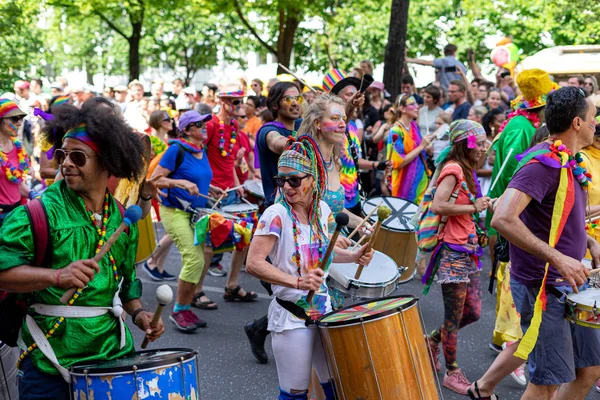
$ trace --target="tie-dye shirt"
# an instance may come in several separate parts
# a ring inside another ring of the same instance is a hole
[[[293,223],[284,206],[278,203],[266,209],[259,221],[255,236],[263,236],[274,235],[277,239],[269,255],[272,265],[278,269],[295,277],[298,277],[298,268],[292,257],[295,252],[295,243],[293,235]],[[307,303],[306,299],[308,291],[276,285],[272,285],[274,297],[293,302],[305,310],[308,315],[315,319],[331,310],[330,298],[325,280],[329,271],[329,262],[325,269],[325,276],[322,286],[315,294],[311,303]],[[301,224],[297,224],[300,231],[298,242],[301,260],[301,275],[305,275],[311,270],[318,268],[319,264],[319,241],[313,241],[310,234],[310,226]],[[305,327],[304,321],[285,310],[274,298],[269,307],[268,318],[268,330],[278,332]],[[325,232],[328,233],[327,224],[332,215],[330,208],[325,202],[320,201],[321,223]],[[328,244],[326,240],[321,243],[321,254],[325,254]]]
[[[358,174],[350,146],[353,146],[356,151],[357,158],[361,159],[361,146],[357,134],[358,128],[354,121],[350,121],[347,126],[348,135],[344,135],[343,143],[340,147],[340,158],[341,164],[340,179],[341,183],[345,190],[345,207],[349,209],[357,205],[359,201],[358,186]],[[350,137],[350,142],[347,138]]]
[[[393,164],[393,168],[391,180],[391,192],[392,196],[401,198],[417,204],[421,201],[428,185],[429,181],[428,175],[429,171],[426,164],[426,153],[424,151],[415,158],[407,165],[400,169],[400,166],[407,154],[420,145],[422,138],[416,121],[412,121],[410,127],[410,132],[407,132],[404,127],[398,124],[393,126],[388,137],[386,145],[386,152]]]

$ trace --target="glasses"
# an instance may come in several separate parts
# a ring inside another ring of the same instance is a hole
[[[24,118],[24,116],[15,116],[11,117],[6,117],[6,119],[8,119],[14,124],[18,123],[18,122],[23,120]]]
[[[194,122],[189,124],[188,126],[191,127],[196,127],[200,129],[204,128],[206,124],[202,121],[197,121],[199,122]]]
[[[294,101],[298,104],[302,104],[304,102],[304,98],[301,96],[285,96],[284,99],[285,103],[289,105],[293,103]]]
[[[243,102],[239,99],[235,99],[231,101],[231,103],[232,105],[237,106],[241,104]]]
[[[273,178],[276,186],[282,188],[285,186],[286,182],[290,185],[291,188],[298,188],[302,184],[302,180],[310,176],[308,174],[302,177],[295,177],[297,176],[286,178],[280,176],[276,176]]]
[[[92,158],[97,157],[96,155],[92,156],[88,155],[82,151],[78,150],[71,151],[67,151],[60,149],[56,149],[54,152],[54,158],[58,164],[63,164],[67,157],[69,157],[71,161],[78,167],[83,167],[86,163],[88,158]]]
[[[163,119],[163,122],[172,122],[172,119],[170,118],[167,118]]]
[[[249,118],[245,115],[241,115],[239,116],[235,117],[238,119],[247,119]]]

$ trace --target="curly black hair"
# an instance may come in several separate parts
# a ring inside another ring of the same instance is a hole
[[[99,149],[99,159],[102,166],[113,176],[119,178],[136,179],[144,173],[144,163],[142,155],[144,151],[144,145],[140,139],[108,103],[100,101],[94,101],[90,100],[80,109],[68,104],[62,105],[53,111],[54,119],[46,122],[43,132],[46,140],[56,148],[60,148],[63,142],[63,138],[66,132],[82,123],[86,123],[86,130],[91,139],[96,143]]]

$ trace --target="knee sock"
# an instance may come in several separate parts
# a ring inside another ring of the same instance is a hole
[[[300,394],[293,394],[283,391],[280,387],[280,393],[278,397],[278,400],[307,400],[308,398],[308,391],[306,391]],[[327,400],[329,400],[329,397],[327,397]]]
[[[334,384],[332,380],[329,381],[325,383],[320,383],[323,389],[326,399],[327,400],[334,400],[336,399],[335,392],[335,388]]]
[[[175,303],[174,310],[174,312],[179,312],[189,310],[191,309],[191,307],[188,303],[188,305],[182,305],[178,303]]]

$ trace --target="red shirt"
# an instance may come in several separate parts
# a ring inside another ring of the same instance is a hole
[[[5,205],[13,205],[17,203],[21,200],[21,196],[19,191],[20,183],[13,182],[8,179],[5,174],[4,170],[0,170],[0,204]],[[11,165],[15,167],[19,168],[19,163],[16,146],[13,144],[13,149],[9,152],[5,153]]]
[[[248,136],[245,132],[240,132],[238,135],[240,148],[245,148],[244,159],[240,164],[240,166],[236,168],[236,173],[238,177],[240,184],[244,183],[248,179],[249,171],[249,154],[252,150],[250,144]]]
[[[230,149],[230,141],[232,134],[232,126],[229,124],[224,124],[223,134],[224,140],[224,150],[230,154],[223,157],[219,146],[220,138],[220,128],[219,119],[215,114],[213,117],[206,125],[207,134],[206,149],[210,165],[213,172],[213,177],[212,184],[222,189],[232,188],[235,187],[234,168],[235,158],[239,145],[239,135],[236,134],[236,142],[231,152]],[[238,127],[237,122],[233,120],[236,132],[238,132]]]

